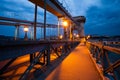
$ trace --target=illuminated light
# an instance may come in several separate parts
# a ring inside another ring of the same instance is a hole
[[[76,36],[76,33],[74,33],[74,36]]]
[[[64,48],[62,47],[64,46],[60,46],[60,49]]]
[[[78,38],[79,36],[77,33],[76,37]]]
[[[88,40],[90,37],[90,35],[88,35],[87,38]]]
[[[63,37],[64,36],[60,35],[59,38],[62,39]]]
[[[28,30],[28,26],[24,25],[24,31],[25,33],[24,40],[28,40],[27,34]]]
[[[25,26],[24,28],[24,32],[28,32],[29,28],[28,30],[28,27]]]
[[[67,21],[64,21],[63,24],[64,27],[67,27],[68,25]]]

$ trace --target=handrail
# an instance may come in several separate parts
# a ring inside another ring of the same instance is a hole
[[[48,45],[50,42],[52,45],[59,44],[58,46],[60,46],[61,44],[61,46],[65,44],[66,43],[71,43],[80,42],[78,41],[74,41],[60,40],[55,40],[57,41],[53,40],[47,41],[48,40],[42,41],[21,41],[17,40],[19,41],[5,41],[4,43],[4,41],[0,43],[0,54],[1,52],[0,57],[0,62],[2,60],[9,59],[12,55],[13,58],[24,55],[29,54],[27,53],[32,54],[34,52],[38,51],[36,50],[41,50],[43,46]],[[10,56],[5,56],[8,55]],[[16,53],[17,51],[17,55]]]
[[[109,76],[108,75],[112,77],[113,77],[114,80],[120,80],[120,72],[119,74],[120,66],[120,48],[113,47],[105,45],[102,45],[104,44],[97,42],[99,43],[93,42],[86,42],[86,44],[88,47],[91,53],[92,55],[93,53],[93,57],[97,59],[96,60],[97,63],[102,65],[104,74],[105,76]],[[112,76],[110,75],[108,74],[111,73],[112,73]],[[113,56],[113,60],[112,58]]]
[[[0,75],[5,73],[5,72],[9,67],[16,59],[17,58],[23,55],[30,54],[30,64],[22,75],[19,79],[20,80],[26,80],[28,75],[33,67],[34,67],[34,65],[38,64],[42,66],[46,66],[50,64],[52,64],[51,61],[50,55],[54,50],[54,54],[55,53],[57,57],[55,58],[59,58],[61,55],[61,57],[63,56],[64,57],[65,55],[69,55],[68,54],[71,50],[72,49],[76,47],[79,43],[79,41],[68,41],[65,40],[61,41],[42,41],[44,42],[36,41],[32,41],[34,42],[30,41],[30,42],[28,41],[23,42],[21,41],[22,44],[17,43],[19,42],[19,41],[15,43],[13,44],[15,45],[9,44],[5,44],[0,46],[5,49],[1,49],[0,47],[0,51],[1,51],[5,52],[3,53],[0,52],[1,53],[0,55],[2,54],[2,57],[0,56],[0,60],[2,61],[8,59],[6,58],[2,60],[1,58],[4,57],[10,56],[8,58],[12,60],[6,64],[1,70],[0,68],[1,73],[0,71]],[[14,55],[18,55],[16,56],[14,58]],[[10,50],[10,55],[9,52],[9,48]],[[42,59],[42,61],[39,60]],[[62,45],[62,49],[61,47]]]
[[[100,48],[102,48],[109,51],[119,54],[120,54],[120,49],[118,48],[107,46],[95,43],[90,43],[89,41],[90,44],[96,46]]]

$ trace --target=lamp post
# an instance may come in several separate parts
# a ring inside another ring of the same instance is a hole
[[[64,32],[64,39],[67,39],[67,32],[68,22],[66,21],[63,22]]]
[[[27,31],[28,33],[28,27],[26,26],[24,26],[24,31],[25,33],[24,40],[28,40]]]
[[[63,38],[63,36],[61,35],[59,35],[59,39],[62,40]]]

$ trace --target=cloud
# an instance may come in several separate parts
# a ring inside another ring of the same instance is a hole
[[[58,0],[62,3],[63,1],[63,5],[72,15],[73,16],[77,16],[84,15],[86,18],[87,19],[85,25],[85,30],[86,34],[97,34],[104,35],[102,34],[111,35],[115,35],[120,34],[120,4],[120,0],[88,0]],[[1,6],[0,7],[0,16],[2,16],[14,18],[26,20],[29,20],[34,21],[34,4],[33,4],[27,0],[9,0],[1,0],[0,5],[3,5]],[[57,17],[56,17],[52,14],[48,12],[47,13],[47,23],[57,24]],[[42,8],[38,8],[38,22],[42,22],[44,21],[43,17],[44,19],[43,13],[44,15],[44,10]]]
[[[120,33],[120,13],[119,15],[120,11],[120,7],[119,9],[120,5],[120,1],[116,0],[110,0],[109,2],[105,0],[102,0],[102,6],[98,8],[99,7],[94,6],[90,7],[87,11],[87,14],[86,18],[87,16],[87,21],[85,25],[85,30],[86,34],[93,34],[108,35],[119,35]]]
[[[21,19],[26,20],[34,21],[34,9],[35,5],[29,1],[27,0],[19,0],[21,1],[15,0],[11,0],[13,1],[7,0],[1,0],[1,1],[0,5],[3,5],[1,6],[0,7],[0,12],[1,10],[0,16],[8,17],[13,18]],[[37,21],[39,22],[43,22],[44,20],[44,15],[43,17],[44,13],[44,10],[42,8],[38,7],[38,12]],[[56,19],[56,17],[48,12],[47,13],[47,18],[49,23],[55,23],[55,25],[57,21],[55,21]]]
[[[89,8],[89,7],[93,6],[97,6],[97,7],[101,6],[101,4],[100,0],[67,0],[66,4],[67,4],[72,11],[71,11],[73,16],[85,15],[86,17],[86,13]],[[65,2],[65,1],[66,0],[60,0],[61,3],[62,1],[64,5],[62,5],[66,7]]]

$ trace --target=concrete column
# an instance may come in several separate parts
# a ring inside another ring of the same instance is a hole
[[[70,41],[72,38],[72,29],[71,31],[72,27],[72,24],[70,22],[69,34]]]
[[[46,0],[44,0],[44,41],[46,38]]]
[[[18,40],[19,38],[19,26],[18,25],[14,26],[16,27],[15,32],[15,40]]]
[[[34,40],[36,40],[36,32],[37,20],[37,4],[35,4],[35,8],[34,17]]]
[[[79,36],[84,37],[85,36],[84,31],[84,23],[82,22],[81,21],[78,29]]]
[[[58,17],[58,38],[60,35],[60,21]]]
[[[31,40],[34,40],[34,36],[33,33],[34,35],[33,31],[33,27],[31,25],[30,36]]]

